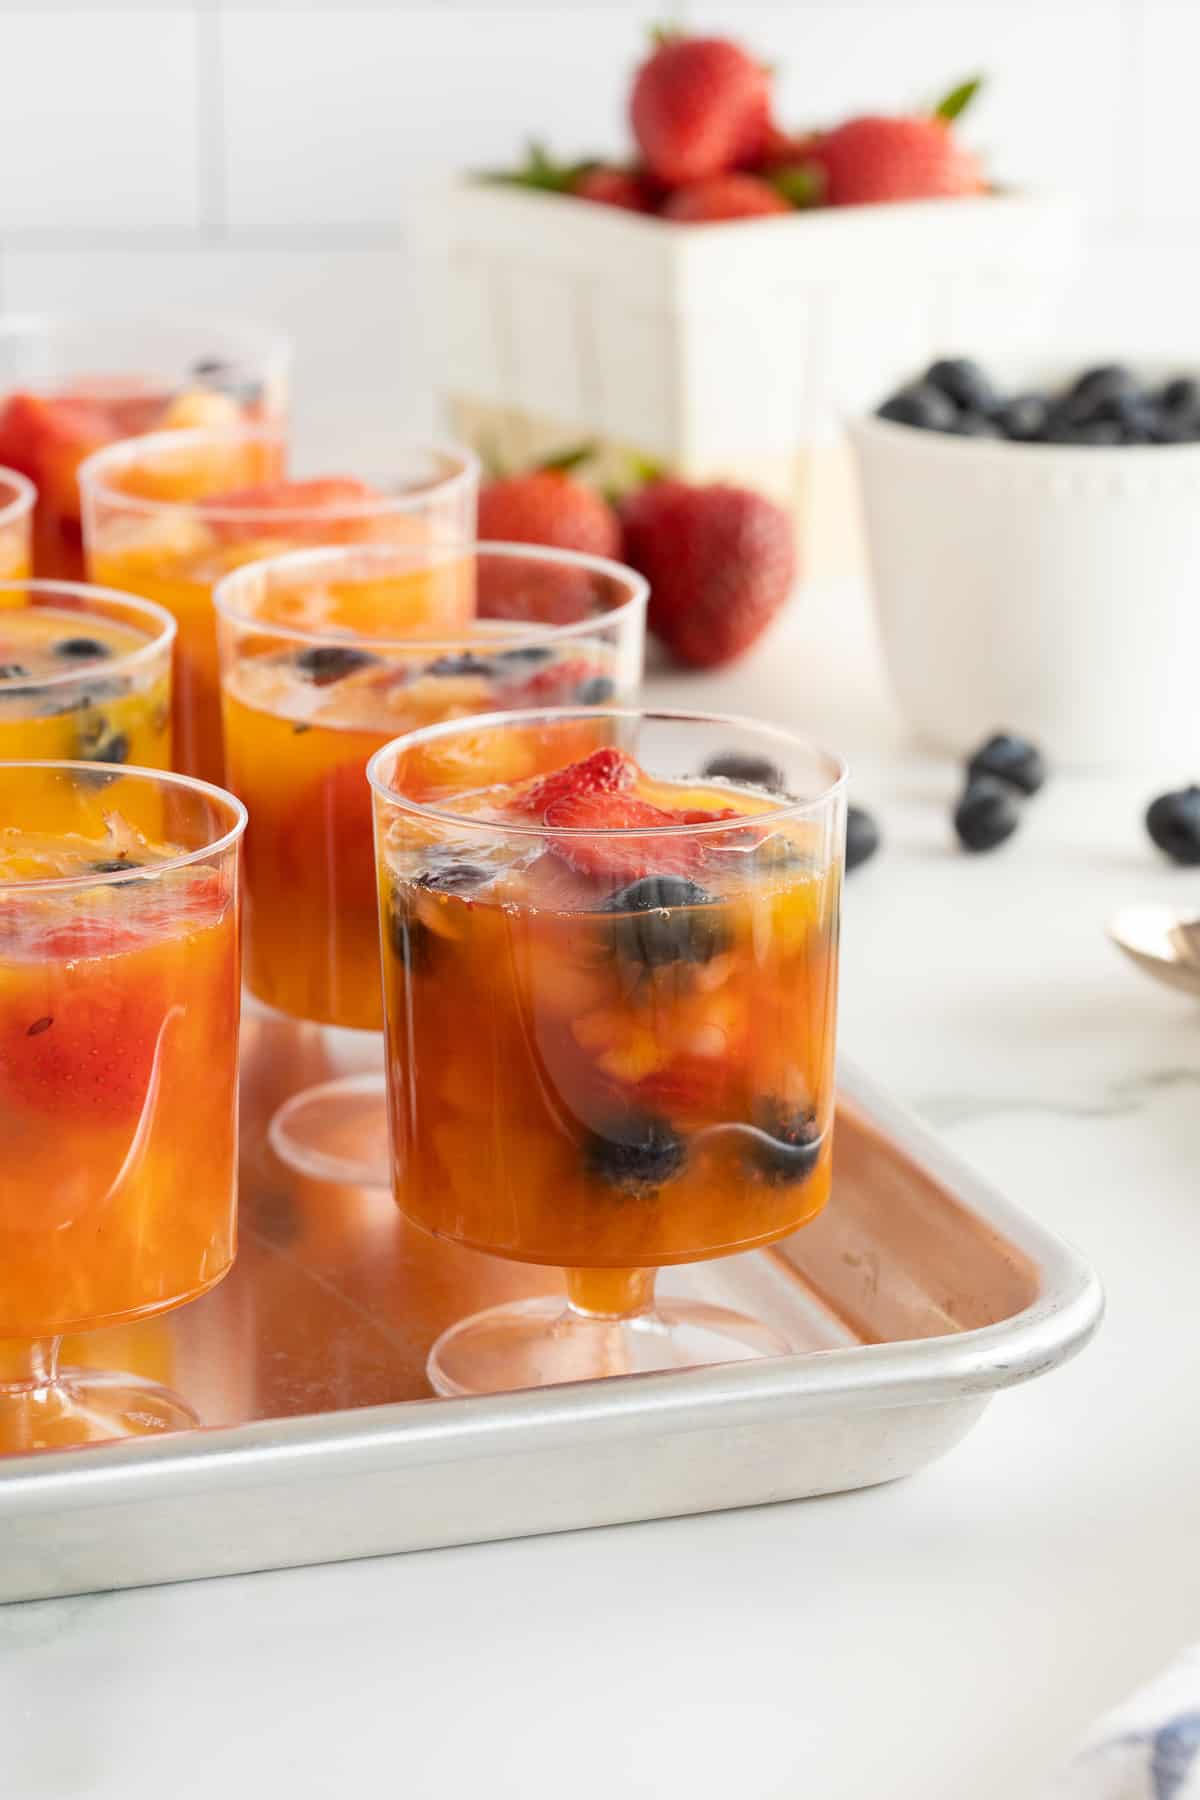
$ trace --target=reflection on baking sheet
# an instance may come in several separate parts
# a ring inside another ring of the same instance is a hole
[[[308,1083],[329,1077],[319,1030],[255,1012],[245,1020],[243,1063],[241,1234],[238,1262],[224,1283],[200,1301],[164,1318],[96,1334],[68,1346],[65,1360],[126,1369],[172,1385],[210,1426],[430,1397],[423,1368],[431,1342],[454,1320],[497,1301],[560,1289],[559,1271],[502,1262],[434,1240],[404,1222],[388,1195],[315,1183],[284,1170],[265,1143],[265,1125],[278,1103]],[[839,1111],[833,1202],[817,1221],[771,1250],[664,1271],[660,1291],[738,1304],[786,1332],[797,1349],[816,1351],[845,1345],[937,1336],[1008,1318],[1034,1299],[1037,1279],[1030,1263],[848,1107]]]

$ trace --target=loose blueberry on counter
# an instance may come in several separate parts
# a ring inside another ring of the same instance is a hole
[[[1146,828],[1154,844],[1173,861],[1182,866],[1200,866],[1200,786],[1194,784],[1182,789],[1161,794],[1151,803],[1145,815]]]
[[[957,410],[953,402],[941,391],[924,383],[917,383],[896,393],[879,407],[878,416],[886,420],[922,429],[937,431],[948,431],[953,429],[957,416]]]
[[[998,403],[998,396],[985,372],[976,361],[965,358],[935,360],[923,377],[922,385],[934,388],[946,396],[954,406],[968,412],[987,415],[994,411]]]
[[[1032,742],[1015,734],[1000,732],[992,735],[969,757],[967,764],[968,783],[980,777],[990,777],[1011,785],[1027,795],[1033,795],[1043,786],[1046,776],[1044,760],[1039,750]]]
[[[318,645],[300,652],[294,659],[294,666],[317,686],[329,685],[379,660],[374,655],[347,645]]]
[[[792,1186],[809,1176],[820,1157],[821,1137],[812,1109],[790,1109],[776,1097],[768,1096],[756,1106],[752,1117],[753,1135],[747,1138],[746,1155],[754,1170],[770,1186]]]
[[[666,875],[642,877],[605,899],[600,911],[621,915],[613,920],[611,929],[614,949],[626,961],[656,968],[677,962],[705,963],[725,948],[729,940],[728,929],[716,897],[688,878]]]
[[[112,653],[109,647],[97,639],[83,636],[64,639],[53,646],[53,655],[66,660],[99,660],[108,658]]]
[[[702,776],[723,778],[746,786],[759,787],[775,792],[783,792],[786,784],[783,772],[766,757],[737,751],[715,753],[705,761],[701,770]]]
[[[434,867],[424,872],[417,878],[416,885],[426,889],[453,894],[468,893],[491,879],[491,871],[462,861]]]
[[[610,702],[615,696],[616,690],[615,683],[607,676],[593,676],[583,681],[578,688],[576,694],[577,702],[584,705],[601,705]]]
[[[628,1195],[642,1196],[651,1194],[680,1173],[686,1161],[687,1153],[684,1141],[665,1120],[649,1114],[628,1113],[615,1120],[603,1131],[588,1131],[583,1144],[583,1157],[586,1170],[593,1178]]]
[[[471,676],[491,676],[495,673],[493,661],[468,652],[443,656],[426,665],[425,674],[438,677]]]
[[[1019,806],[1011,786],[989,777],[980,777],[969,782],[954,811],[953,818],[954,828],[964,848],[973,852],[987,851],[999,846],[1016,830],[1020,820]]]
[[[0,680],[14,680],[28,677],[30,671],[25,667],[17,663],[0,664]]]
[[[873,816],[863,808],[851,805],[847,808],[845,865],[847,872],[855,869],[870,859],[878,850],[881,839],[879,828]]]

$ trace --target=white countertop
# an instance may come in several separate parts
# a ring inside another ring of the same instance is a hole
[[[913,1106],[1002,1189],[1087,1251],[1108,1287],[1109,1317],[1097,1341],[1065,1370],[998,1398],[960,1448],[911,1481],[849,1496],[564,1536],[0,1609],[0,1791],[14,1800],[191,1800],[198,1796],[402,1794],[409,1800],[488,1793],[530,1800],[687,1796],[687,1800],[1030,1800],[1087,1722],[1200,1633],[1200,1429],[1200,1008],[1140,978],[1104,941],[1104,919],[1124,900],[1200,895],[1200,881],[1160,864],[1139,823],[1147,796],[1195,770],[1119,779],[1057,777],[1031,807],[1020,836],[992,857],[966,858],[952,850],[946,810],[957,779],[952,765],[904,752],[881,698],[857,595],[831,592],[810,599],[734,677],[651,683],[654,697],[724,705],[810,726],[852,752],[855,796],[882,816],[886,849],[848,882],[841,1040],[865,1069]]]

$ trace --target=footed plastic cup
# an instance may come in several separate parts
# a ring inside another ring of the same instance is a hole
[[[600,559],[518,545],[407,546],[372,544],[294,553],[254,564],[227,577],[216,590],[228,780],[250,810],[246,855],[246,982],[252,996],[271,1010],[328,1027],[328,1048],[339,1077],[291,1099],[273,1121],[272,1142],[288,1164],[320,1178],[387,1187],[389,1178],[382,1080],[382,1002],[376,879],[367,760],[398,732],[443,719],[544,702],[626,699],[635,694],[642,666],[646,585],[634,572]]]
[[[405,1217],[428,1232],[495,1256],[565,1269],[568,1296],[499,1307],[453,1326],[434,1347],[427,1372],[437,1393],[466,1394],[775,1354],[788,1347],[761,1322],[700,1304],[655,1305],[656,1270],[749,1250],[797,1230],[825,1206],[830,1190],[838,914],[844,850],[844,770],[840,761],[782,730],[716,715],[572,708],[448,722],[394,741],[372,759],[384,983],[393,1189]]]
[[[0,1451],[31,1450],[182,1428],[198,1421],[179,1396],[135,1376],[59,1366],[60,1339],[157,1315],[197,1298],[228,1273],[236,1247],[237,1050],[240,990],[238,854],[246,811],[230,795],[179,776],[76,762],[0,763],[0,1117],[6,1150],[0,1170]]]

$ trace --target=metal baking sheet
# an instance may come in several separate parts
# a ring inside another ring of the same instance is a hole
[[[951,1448],[975,1422],[993,1392],[1048,1370],[1082,1346],[1101,1317],[1100,1284],[1080,1256],[991,1190],[849,1066],[841,1065],[833,1201],[817,1222],[769,1249],[664,1274],[661,1287],[755,1310],[788,1333],[798,1353],[768,1360],[471,1399],[432,1399],[422,1373],[427,1348],[444,1325],[486,1303],[556,1287],[556,1274],[455,1250],[407,1227],[387,1197],[287,1176],[265,1147],[264,1122],[279,1099],[323,1072],[320,1033],[259,1016],[246,1027],[241,1253],[232,1276],[202,1301],[161,1319],[83,1339],[72,1359],[136,1370],[174,1385],[206,1421],[203,1430],[0,1460],[0,1601],[42,1597],[328,1561],[732,1507],[857,1488],[908,1474]]]

